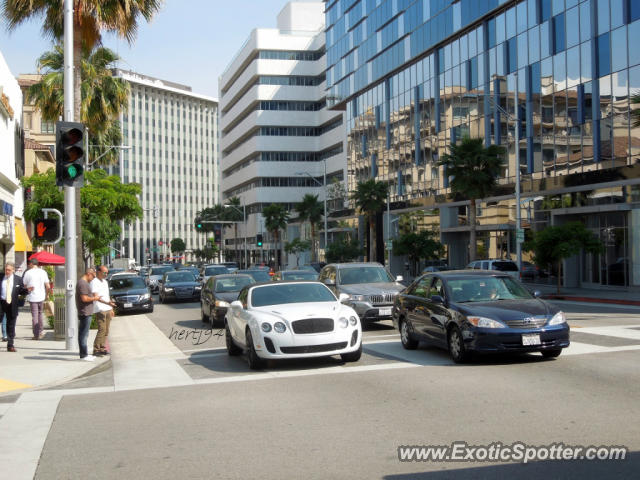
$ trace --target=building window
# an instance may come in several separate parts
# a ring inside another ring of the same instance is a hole
[[[43,120],[41,120],[41,133],[46,134],[54,134],[55,132],[55,126],[54,122]]]

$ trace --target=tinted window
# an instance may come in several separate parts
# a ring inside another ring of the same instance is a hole
[[[167,272],[173,270],[173,269],[174,268],[165,266],[166,267],[155,267],[151,269],[150,274],[151,275],[162,275]]]
[[[228,292],[235,292],[241,290],[244,286],[249,285],[256,282],[251,278],[243,277],[238,277],[236,278],[231,278],[217,279],[215,287],[215,292],[219,293]]]
[[[506,276],[504,277],[497,277],[454,279],[448,280],[448,285],[452,295],[452,300],[459,303],[474,302],[482,302],[517,299],[529,299],[533,298],[529,292],[511,277]]]
[[[432,276],[427,276],[418,281],[410,290],[408,294],[421,297],[426,298],[429,287],[432,280]]]
[[[195,278],[193,274],[189,272],[174,272],[166,275],[166,282],[194,282]]]
[[[501,261],[503,262],[493,262],[492,269],[492,270],[505,271],[518,271],[517,265],[513,262]]]
[[[281,272],[281,276],[283,280],[316,280],[318,276],[315,271],[295,271],[293,272]]]
[[[299,303],[310,302],[335,302],[336,298],[326,286],[320,284],[308,283],[302,283],[300,284],[290,284],[272,285],[253,288],[251,298],[253,307],[260,307],[274,305]]]
[[[145,282],[139,277],[127,277],[125,278],[115,278],[110,281],[110,288],[114,289],[135,288],[146,288]]]
[[[210,276],[223,274],[228,272],[228,271],[226,267],[206,267],[205,270],[204,275],[206,276]]]

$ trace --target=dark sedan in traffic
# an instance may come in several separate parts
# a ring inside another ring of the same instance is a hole
[[[163,303],[174,300],[180,300],[199,301],[202,285],[190,271],[171,271],[165,273],[160,283],[159,294],[159,302]]]
[[[462,270],[430,273],[419,277],[396,297],[392,314],[395,327],[399,329],[403,348],[415,350],[420,340],[449,350],[453,360],[458,364],[467,361],[472,353],[541,352],[543,356],[550,358],[559,356],[562,349],[569,346],[569,328],[563,312],[553,305],[529,293],[517,279],[499,272]]]
[[[135,275],[115,275],[109,283],[110,291],[110,295],[116,304],[115,310],[117,314],[132,312],[136,311],[153,312],[153,302],[150,290],[142,278]]]
[[[230,303],[237,299],[239,292],[244,286],[256,283],[254,279],[250,275],[242,274],[223,274],[210,277],[204,285],[202,289],[200,298],[202,319],[203,323],[210,322],[213,327],[216,323],[220,326],[224,326],[224,318]]]

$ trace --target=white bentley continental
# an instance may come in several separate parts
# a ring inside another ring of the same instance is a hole
[[[323,283],[312,281],[300,281],[248,285],[242,289],[236,301],[232,302],[225,316],[225,335],[228,354],[233,356],[245,352],[250,369],[261,369],[267,360],[314,357],[338,355],[346,362],[354,362],[360,359],[362,351],[362,331],[360,321],[355,311],[341,302]]]

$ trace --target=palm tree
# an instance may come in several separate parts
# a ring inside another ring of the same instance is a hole
[[[108,48],[99,47],[90,52],[84,52],[81,63],[82,71],[82,88],[81,121],[89,128],[89,159],[101,156],[100,163],[104,165],[115,163],[119,157],[116,149],[104,150],[104,145],[120,145],[122,137],[118,115],[126,109],[130,88],[124,80],[112,76],[111,71],[120,57]],[[64,54],[62,46],[56,45],[53,50],[45,53],[38,59],[38,71],[44,73],[39,82],[29,87],[27,91],[27,100],[34,103],[41,112],[44,119],[55,123],[63,112],[63,88]]]
[[[318,224],[322,218],[323,212],[323,203],[318,201],[318,195],[305,194],[301,202],[296,205],[295,208],[298,213],[300,221],[309,221],[311,229],[311,234],[312,246],[311,253],[313,262],[317,261],[317,253],[316,230]]]
[[[236,222],[234,225],[234,254],[238,253],[237,252],[238,224],[237,222],[242,222],[244,220],[244,216],[240,198],[236,197],[230,197],[227,202],[228,207],[226,207],[224,216],[226,221],[231,221]],[[235,255],[234,259],[237,260],[238,259],[238,255]]]
[[[469,261],[474,261],[476,257],[476,200],[485,198],[491,193],[496,184],[496,179],[500,173],[503,163],[501,156],[504,152],[504,148],[497,145],[491,145],[485,149],[482,139],[472,139],[465,136],[458,145],[451,143],[450,148],[450,153],[444,155],[438,165],[445,167],[447,176],[453,177],[450,183],[451,190],[469,198],[470,202],[469,212],[470,240]]]
[[[369,240],[368,249],[369,253],[368,257],[369,261],[376,261],[376,247],[375,222],[376,214],[384,209],[386,203],[388,191],[388,183],[380,182],[373,179],[357,183],[356,191],[352,194],[351,198],[359,210],[367,215],[369,226]]]
[[[275,242],[278,246],[278,251],[282,250],[280,230],[286,228],[287,222],[289,218],[289,214],[281,204],[271,204],[263,209],[262,214],[265,220],[265,225],[268,231],[272,233]],[[278,255],[276,252],[275,259],[276,264],[275,266],[277,271],[279,268],[279,262]]]
[[[89,51],[101,43],[103,31],[112,32],[132,43],[136,36],[140,16],[149,22],[162,4],[162,0],[73,0],[73,37],[74,117],[76,121],[81,118],[81,106],[82,98],[81,61],[83,48]],[[64,2],[60,0],[0,0],[0,14],[6,21],[7,28],[10,32],[19,25],[36,17],[44,17],[43,34],[59,41],[64,37]],[[76,231],[78,244],[82,245],[80,195],[76,195]],[[84,272],[83,252],[79,247],[77,255],[77,273],[78,279]]]

